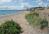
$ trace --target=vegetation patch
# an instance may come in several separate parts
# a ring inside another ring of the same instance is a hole
[[[26,15],[25,17],[31,26],[32,25],[34,27],[40,27],[40,29],[45,29],[43,28],[48,27],[48,22],[45,18],[43,19],[38,15],[40,14],[36,12],[32,12],[32,13]]]
[[[48,27],[48,21],[45,19],[40,22],[41,28],[42,29],[46,27]]]
[[[12,20],[11,21],[7,21],[0,26],[0,34],[18,34],[22,33],[22,31],[20,25],[15,22]]]

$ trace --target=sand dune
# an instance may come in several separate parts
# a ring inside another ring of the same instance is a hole
[[[13,19],[13,20],[19,24],[20,24],[20,25],[22,28],[24,32],[20,34],[47,34],[47,32],[40,32],[35,29],[34,31],[34,28],[31,27],[25,18],[25,14],[30,13],[26,11],[20,14],[16,14],[3,16],[0,16],[0,23],[1,25],[4,21]]]

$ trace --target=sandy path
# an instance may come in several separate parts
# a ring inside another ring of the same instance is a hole
[[[27,20],[26,20],[24,15],[27,13],[25,11],[25,13],[17,15],[15,16],[17,17],[14,16],[13,20],[19,23],[22,28],[24,32],[21,34],[34,34],[32,32],[32,28],[31,27],[28,23]]]
[[[0,19],[0,21],[5,20],[3,21],[7,20],[12,19],[18,23],[19,23],[22,28],[24,32],[20,34],[47,34],[47,32],[40,32],[35,29],[35,30],[30,26],[25,18],[25,14],[29,12],[24,12],[24,13],[16,15],[5,16],[4,18]]]

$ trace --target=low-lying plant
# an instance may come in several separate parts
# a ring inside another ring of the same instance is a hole
[[[5,23],[1,24],[0,29],[0,34],[18,34],[22,33],[22,31],[20,25],[15,22],[16,21],[10,20],[12,21],[5,21]]]

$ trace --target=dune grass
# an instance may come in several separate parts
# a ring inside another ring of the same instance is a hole
[[[42,29],[46,27],[48,27],[48,21],[44,18],[43,20],[39,15],[39,13],[33,12],[34,13],[27,14],[25,17],[31,26],[32,25],[34,27],[40,27],[40,29]],[[41,25],[41,23],[42,23],[42,24]]]

